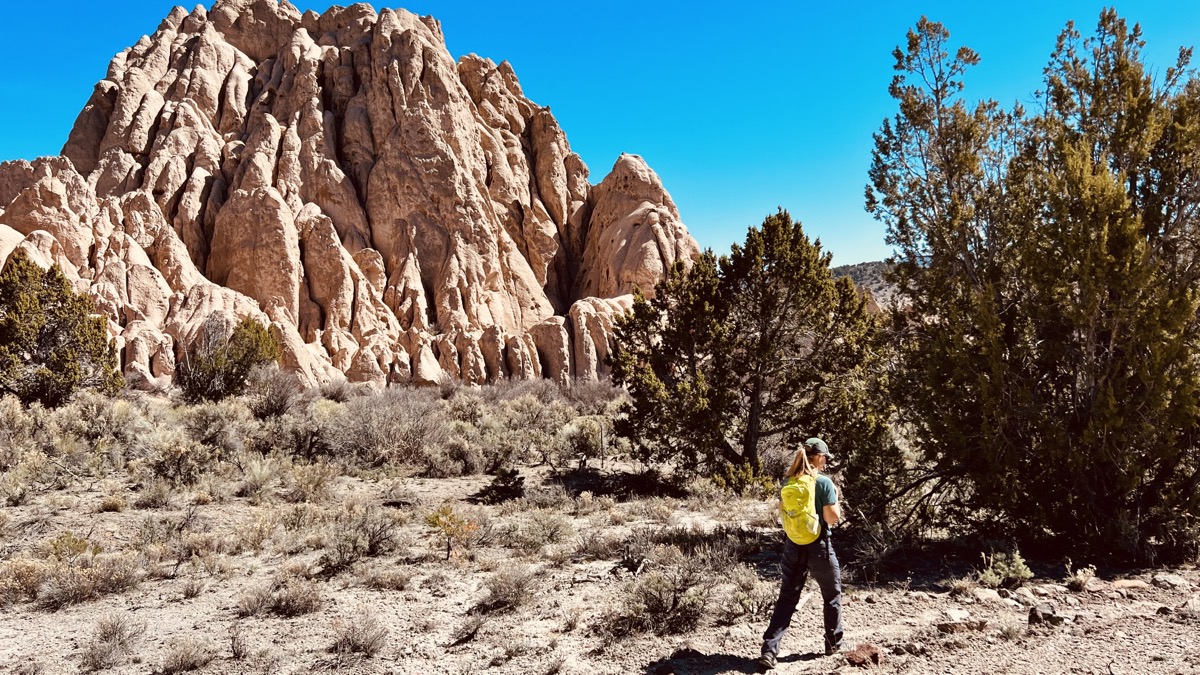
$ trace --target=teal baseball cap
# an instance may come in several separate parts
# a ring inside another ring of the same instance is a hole
[[[832,456],[826,443],[821,439],[817,437],[811,437],[804,441],[803,445],[806,446],[806,454],[811,455],[823,455],[832,458]]]

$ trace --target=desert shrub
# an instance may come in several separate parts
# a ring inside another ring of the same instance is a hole
[[[203,400],[216,401],[241,394],[245,390],[250,372],[256,367],[277,361],[281,354],[280,344],[270,331],[249,317],[244,317],[235,326],[230,327],[223,316],[213,315],[203,325],[198,335],[178,363],[176,380],[186,401],[195,402]]]
[[[1033,573],[1027,565],[1018,550],[1014,549],[1012,553],[997,552],[990,556],[983,554],[984,567],[978,574],[978,579],[981,584],[990,588],[1013,588],[1018,587],[1033,577]]]
[[[486,455],[468,438],[454,434],[441,446],[425,453],[425,467],[423,473],[426,477],[439,478],[479,474],[485,470],[488,465]],[[454,422],[454,427],[462,423]]]
[[[589,461],[595,460],[602,461],[606,458],[608,446],[613,436],[611,418],[600,415],[589,415],[572,420],[562,428],[560,443],[561,453],[555,464],[562,465],[569,461],[575,461],[579,470],[585,470]]]
[[[94,389],[106,394],[114,394],[123,386],[114,345],[108,337],[106,319],[97,314],[91,298],[75,292],[57,264],[43,271],[19,248],[10,255],[0,271],[0,390],[15,394],[25,405],[37,401],[52,409],[64,404],[77,389]]]
[[[197,481],[201,474],[209,470],[217,459],[217,455],[213,448],[199,443],[185,435],[181,430],[174,428],[161,428],[156,430],[146,442],[147,450],[146,466],[154,476],[176,485],[192,485]]]
[[[195,638],[183,638],[172,641],[169,646],[160,668],[156,672],[160,675],[171,675],[198,670],[206,666],[216,658],[215,652],[209,643]]]
[[[207,448],[217,459],[231,457],[244,450],[247,438],[255,427],[251,418],[251,412],[243,401],[231,398],[220,401],[202,401],[192,405],[180,407],[176,412],[178,420],[189,438]]]
[[[239,617],[249,617],[262,615],[270,609],[273,598],[273,585],[260,585],[247,590],[237,597],[235,611]]]
[[[280,589],[274,593],[271,605],[271,611],[278,615],[286,617],[293,617],[314,612],[320,609],[323,603],[319,588],[315,581],[291,579],[286,581]]]
[[[627,395],[624,388],[615,386],[609,381],[572,380],[568,386],[561,390],[561,394],[577,410],[580,415],[592,415],[612,417]]]
[[[171,483],[159,478],[154,478],[143,483],[140,492],[133,502],[134,507],[140,509],[151,509],[164,508],[170,505],[173,499],[174,489]]]
[[[575,411],[568,405],[557,398],[558,389],[551,384],[549,389],[543,391],[554,391],[554,397],[547,402],[535,394],[525,394],[514,399],[501,402],[495,411],[501,425],[496,443],[497,447],[511,449],[511,458],[506,460],[525,463],[536,461],[551,463],[558,452],[560,431],[575,417]]]
[[[343,570],[365,557],[375,557],[391,551],[396,546],[399,524],[391,514],[378,507],[349,502],[331,522],[326,539],[326,551],[321,560],[323,566],[332,573]]]
[[[328,500],[332,496],[331,486],[338,473],[334,467],[323,463],[316,463],[309,465],[295,465],[284,475],[283,486],[281,493],[282,498],[286,501],[296,503],[320,503]]]
[[[780,486],[771,475],[764,472],[761,468],[756,471],[752,465],[748,463],[736,465],[725,463],[720,465],[716,472],[711,477],[712,482],[719,488],[728,490],[737,495],[758,499],[763,499],[771,495],[777,496]]]
[[[772,611],[777,594],[777,585],[763,581],[755,570],[745,565],[739,565],[730,570],[728,579],[732,586],[729,599],[721,605],[723,622],[730,624],[744,618],[753,621],[765,619]]]
[[[979,587],[979,583],[976,576],[969,576],[958,578],[950,579],[947,584],[950,596],[955,597],[971,597]]]
[[[271,490],[280,484],[282,480],[282,463],[275,457],[262,457],[251,455],[244,455],[238,459],[237,463],[242,472],[238,486],[234,492],[235,496],[249,499],[253,504],[259,504],[270,498]]]
[[[113,493],[104,496],[101,500],[97,507],[97,512],[103,513],[110,512],[119,512],[124,511],[127,505],[126,498],[121,494],[117,493]]]
[[[320,458],[330,458],[343,454],[335,439],[341,434],[337,430],[341,423],[342,404],[323,399],[317,399],[293,406],[290,412],[265,420],[255,428],[249,439],[252,448],[262,454],[275,454],[298,457],[311,461]]]
[[[856,513],[859,517],[859,526],[850,531],[848,572],[866,583],[876,583],[880,577],[897,567],[897,559],[903,552],[911,547],[915,535],[909,530],[893,527],[886,521],[869,521],[862,517],[861,513]]]
[[[1090,565],[1073,570],[1071,561],[1068,560],[1066,567],[1067,578],[1066,585],[1069,590],[1076,592],[1080,592],[1086,589],[1089,582],[1096,577],[1096,569],[1094,565]]]
[[[545,545],[561,543],[573,534],[573,528],[569,520],[563,515],[546,511],[538,510],[531,513],[526,521],[520,529],[519,542],[522,548],[526,550],[535,550]]]
[[[0,471],[8,471],[18,463],[24,451],[33,441],[35,428],[33,416],[27,413],[19,399],[10,394],[5,394],[0,400]]]
[[[144,623],[134,621],[126,615],[110,615],[100,619],[96,625],[91,639],[84,645],[81,656],[81,668],[86,671],[104,670],[118,666],[129,656],[145,631],[146,627]]]
[[[244,628],[239,620],[231,625],[229,634],[231,658],[236,661],[241,661],[246,659],[250,654],[250,649],[246,639]]]
[[[488,404],[481,395],[473,391],[464,389],[457,392],[446,401],[446,407],[447,415],[454,421],[462,422],[470,427],[478,427],[487,413]]]
[[[349,620],[335,619],[333,623],[334,642],[329,651],[340,654],[359,653],[372,658],[384,647],[388,633],[387,628],[383,626],[374,614],[361,609],[358,614]]]
[[[310,580],[295,578],[287,578],[268,584],[255,587],[237,597],[235,611],[239,617],[259,616],[267,612],[286,617],[292,617],[314,612],[320,609],[323,603],[318,584]]]
[[[254,367],[249,374],[245,394],[247,404],[255,417],[261,420],[280,416],[290,412],[302,397],[303,390],[299,379],[295,372],[282,370],[276,362]]]
[[[617,536],[605,533],[597,529],[587,529],[579,537],[576,545],[575,552],[579,556],[596,560],[607,560],[619,558],[625,541]]]
[[[68,559],[55,561],[48,566],[36,597],[38,605],[43,608],[53,610],[91,600],[102,596],[127,590],[136,586],[142,577],[142,562],[136,554],[126,552],[114,554],[90,554],[78,555]]]
[[[703,621],[715,582],[706,572],[703,562],[690,557],[677,554],[663,559],[653,570],[626,585],[617,607],[602,616],[595,630],[609,638],[620,638],[643,632],[653,632],[659,635],[681,634],[694,629]]]
[[[461,513],[451,504],[447,502],[426,516],[426,523],[431,526],[445,543],[446,549],[446,559],[450,560],[456,546],[462,547],[471,543],[474,536],[480,529],[478,521],[465,514]]]
[[[70,436],[85,441],[94,459],[114,469],[123,469],[127,461],[145,456],[147,449],[146,440],[154,435],[157,421],[138,403],[105,395],[94,391],[84,391],[76,395],[71,401],[54,412],[53,428],[57,434]]]
[[[360,582],[363,586],[374,590],[389,591],[406,590],[412,582],[413,574],[410,570],[402,569],[382,569],[373,566],[363,569],[358,573]]]
[[[344,404],[336,424],[330,426],[330,446],[368,466],[378,466],[391,463],[420,463],[428,451],[438,447],[446,438],[448,421],[440,402],[432,392],[410,388],[392,387],[375,396],[355,398]]]
[[[349,382],[344,376],[336,374],[332,379],[325,383],[321,384],[318,390],[323,399],[340,403],[344,403],[356,397],[365,393],[369,390],[361,385]]]
[[[654,560],[675,549],[688,559],[701,561],[711,570],[724,573],[735,566],[738,561],[760,551],[766,544],[757,532],[740,526],[718,525],[710,530],[697,525],[671,527],[640,527],[633,530],[625,545],[627,554]]]
[[[522,509],[537,509],[567,511],[574,508],[574,500],[566,488],[557,483],[547,483],[539,486],[527,489],[524,498],[514,503]]]
[[[530,568],[522,566],[506,568],[486,579],[483,585],[489,594],[475,609],[480,612],[505,612],[514,611],[527,603],[533,596],[536,580],[536,572]]]

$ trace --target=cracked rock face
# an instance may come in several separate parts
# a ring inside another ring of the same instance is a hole
[[[311,385],[343,372],[352,382],[435,381],[447,376],[478,383],[502,377],[603,378],[614,316],[629,308],[634,287],[648,292],[671,265],[699,253],[658,177],[637,155],[623,155],[597,186],[550,112],[525,98],[511,66],[470,55],[454,63],[435,19],[361,4],[302,14],[284,0],[218,0],[210,11],[175,8],[154,33],[115,57],[79,116],[60,157],[0,163],[0,262],[19,246],[44,265],[58,262],[78,289],[91,295],[107,316],[131,382],[172,378],[176,359],[209,316],[252,317],[271,325],[284,347],[284,362]]]

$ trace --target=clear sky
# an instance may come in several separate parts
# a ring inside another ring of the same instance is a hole
[[[891,52],[922,14],[947,25],[953,43],[974,47],[983,60],[967,77],[968,96],[1030,103],[1058,33],[1072,18],[1086,35],[1092,31],[1104,2],[1045,0],[1038,2],[815,2],[803,0],[686,3],[616,0],[606,2],[411,0],[399,6],[440,19],[452,55],[471,53],[512,63],[528,97],[550,107],[598,183],[622,151],[640,154],[659,173],[698,242],[721,253],[779,206],[786,208],[833,252],[835,265],[881,259],[889,255],[882,228],[862,209],[872,134],[896,108],[885,91],[893,73]],[[23,2],[4,0],[0,8],[5,37],[0,43],[0,160],[59,153],[76,116],[113,55],[155,29],[174,3],[169,0]],[[1143,24],[1149,62],[1160,71],[1173,63],[1179,47],[1200,43],[1200,2],[1120,1],[1115,6],[1125,19]],[[321,11],[333,3],[319,0],[297,0],[297,8]]]

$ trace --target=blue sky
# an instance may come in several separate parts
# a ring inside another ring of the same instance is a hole
[[[528,97],[551,108],[597,183],[622,151],[641,154],[660,175],[700,245],[724,252],[779,205],[787,209],[844,264],[887,257],[883,228],[862,210],[872,134],[896,108],[885,91],[893,73],[891,52],[922,14],[947,25],[953,43],[970,45],[983,59],[967,76],[967,96],[1030,103],[1057,35],[1072,18],[1086,35],[1107,3],[1076,1],[981,3],[962,2],[820,3],[801,0],[669,3],[647,1],[478,3],[461,0],[413,0],[399,6],[440,19],[453,55],[472,53],[512,63]],[[123,0],[119,3],[64,0],[51,4],[4,1],[0,14],[6,37],[0,44],[0,160],[57,154],[95,82],[103,77],[111,56],[155,29],[174,3],[164,0]],[[1173,63],[1178,48],[1200,42],[1200,2],[1117,2],[1120,15],[1144,28],[1148,61],[1161,71]],[[321,11],[332,2],[297,0],[298,8]]]

